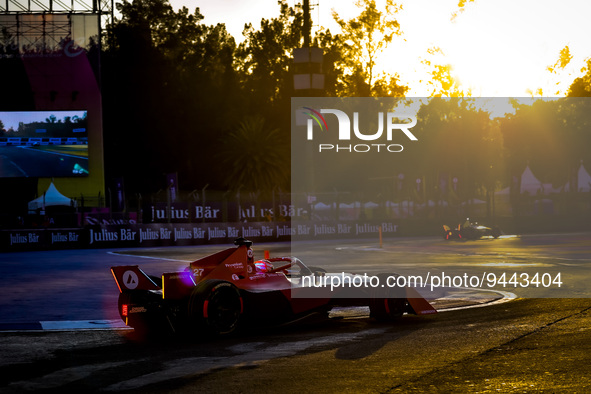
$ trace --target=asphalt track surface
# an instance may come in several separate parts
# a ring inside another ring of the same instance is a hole
[[[591,301],[586,286],[591,258],[591,234],[569,234],[520,237],[451,243],[432,238],[412,238],[387,241],[382,249],[367,243],[332,243],[329,247],[309,244],[304,261],[314,265],[333,265],[335,269],[351,268],[363,260],[367,271],[410,271],[417,263],[430,272],[444,271],[457,274],[468,268],[501,273],[507,270],[544,270],[553,274],[561,271],[565,287],[570,287],[570,298],[523,298],[536,293],[535,289],[519,287],[504,288],[519,297],[511,301],[479,308],[454,310],[429,316],[405,316],[395,326],[374,323],[361,308],[338,312],[328,321],[304,323],[296,326],[250,331],[236,338],[215,339],[195,337],[175,338],[152,342],[138,342],[132,330],[32,331],[5,331],[0,333],[0,392],[48,391],[167,392],[435,392],[591,392]],[[114,264],[139,264],[147,271],[170,270],[171,266],[208,254],[220,247],[184,247],[125,251],[94,250],[0,254],[1,263],[6,275],[0,299],[0,323],[17,325],[23,322],[112,318],[117,289],[107,268]],[[291,251],[288,244],[259,245],[278,256]]]
[[[19,147],[0,147],[0,177],[40,177],[63,176],[73,176],[74,165],[79,164],[83,169],[88,169],[88,158],[55,152],[42,150],[37,148]]]

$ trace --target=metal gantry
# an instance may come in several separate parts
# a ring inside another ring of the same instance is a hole
[[[88,13],[99,14],[112,13],[114,4],[114,0],[0,0],[0,13]]]
[[[93,35],[97,35],[100,37],[94,37],[100,46],[103,31],[106,25],[112,22],[113,18],[114,0],[0,0],[0,46],[4,55],[11,54],[33,52],[39,53],[50,52],[60,47],[65,40],[75,40],[77,45],[86,46]],[[97,32],[93,34],[88,32]]]

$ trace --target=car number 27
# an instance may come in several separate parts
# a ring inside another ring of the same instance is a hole
[[[203,275],[204,269],[202,268],[195,268],[193,271],[194,278],[195,277],[201,277]]]

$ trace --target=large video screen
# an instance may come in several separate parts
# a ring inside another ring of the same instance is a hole
[[[88,122],[86,110],[68,110],[64,111],[22,111],[0,112],[0,177],[81,177],[88,176]]]

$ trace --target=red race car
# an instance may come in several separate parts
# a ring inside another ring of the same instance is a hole
[[[110,268],[120,291],[118,306],[119,313],[125,324],[144,334],[161,333],[202,333],[206,335],[227,335],[235,332],[243,326],[284,324],[297,321],[313,315],[327,316],[332,307],[369,306],[371,317],[381,321],[394,321],[405,313],[424,314],[437,312],[414,288],[386,286],[387,279],[396,275],[381,274],[373,277],[349,274],[330,274],[320,268],[308,267],[295,257],[271,258],[255,261],[252,242],[241,238],[235,241],[236,247],[229,248],[190,263],[186,270],[180,272],[164,273],[159,277],[148,275],[137,266],[118,266]]]

